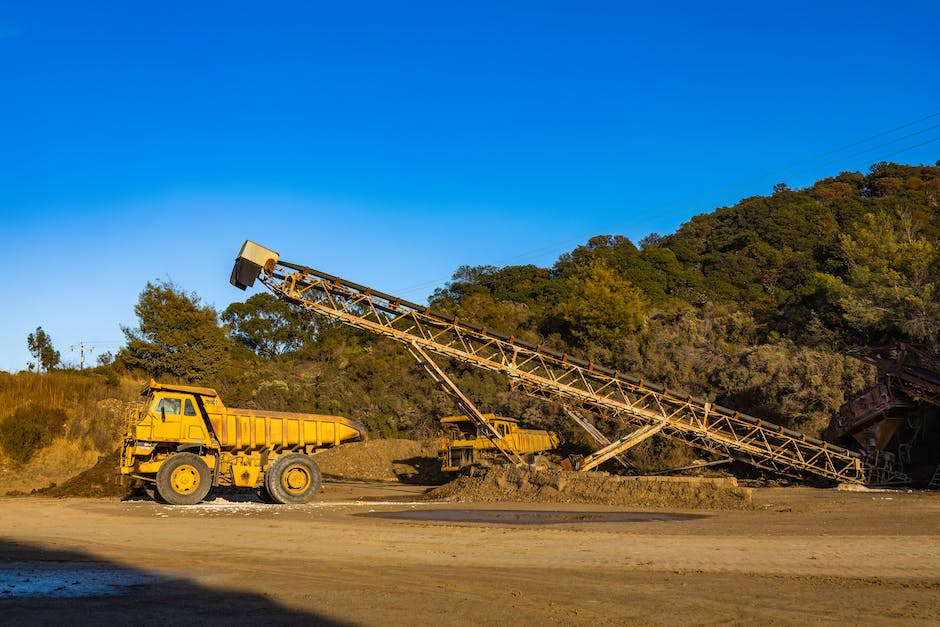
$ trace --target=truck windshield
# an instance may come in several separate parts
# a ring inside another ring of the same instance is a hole
[[[160,415],[162,410],[167,415],[179,415],[181,407],[181,399],[177,398],[161,398],[156,400],[152,410],[158,415]]]

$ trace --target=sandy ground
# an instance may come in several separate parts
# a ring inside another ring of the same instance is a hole
[[[934,624],[940,622],[940,493],[861,492],[784,488],[754,490],[754,510],[697,512],[698,518],[628,522],[567,522],[545,525],[404,520],[362,515],[367,513],[449,509],[605,512],[624,508],[577,505],[430,503],[417,501],[421,486],[374,482],[333,482],[317,502],[303,506],[275,506],[252,501],[218,500],[191,507],[173,507],[142,500],[0,498],[0,622],[7,624],[169,624],[185,622],[401,625],[684,624]]]

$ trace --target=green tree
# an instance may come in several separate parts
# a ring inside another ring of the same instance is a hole
[[[308,343],[316,334],[317,326],[313,318],[298,311],[269,293],[263,292],[252,296],[242,303],[232,303],[222,314],[222,319],[226,324],[233,339],[260,356],[273,356],[296,350]]]
[[[646,322],[646,302],[641,290],[615,272],[604,261],[596,260],[576,270],[568,279],[571,298],[563,309],[571,323],[572,335],[583,341],[609,344],[626,335],[640,329]]]
[[[28,335],[27,340],[28,349],[33,356],[38,367],[42,370],[48,371],[58,366],[60,362],[60,352],[54,349],[51,338],[40,326],[35,332]]]
[[[154,284],[148,282],[134,308],[140,322],[137,328],[122,327],[128,343],[118,356],[128,367],[140,369],[155,377],[169,375],[193,382],[207,379],[218,373],[227,362],[229,343],[224,331],[219,325],[216,311],[211,307],[201,305],[197,295],[183,292],[170,282],[158,282]]]
[[[896,220],[884,213],[867,215],[853,236],[845,235],[841,239],[842,251],[849,270],[845,278],[827,276],[831,297],[841,308],[845,319],[851,327],[865,336],[881,341],[899,336],[936,344],[940,338],[940,283],[937,278],[940,271],[940,249],[935,240],[918,235],[916,228],[905,219]]]

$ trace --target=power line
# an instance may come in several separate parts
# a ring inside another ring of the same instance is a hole
[[[940,124],[916,131],[836,159],[816,164],[809,168],[793,169],[797,166],[811,163],[821,157],[832,154],[848,147],[853,147],[902,128],[906,128],[920,121],[940,116],[940,112],[920,119],[916,122],[910,123],[896,127],[891,131],[879,133],[868,138],[847,144],[841,148],[834,151],[828,151],[800,161],[794,162],[776,171],[771,171],[714,189],[681,202],[669,206],[658,211],[650,211],[635,217],[631,220],[631,224],[645,224],[653,217],[657,217],[672,215],[686,208],[689,203],[706,198],[718,192],[766,178],[772,174],[780,175],[798,173],[832,164],[864,154],[926,132],[940,128]],[[577,238],[570,238],[553,245],[536,250],[536,254],[541,254],[557,247],[585,239],[583,234]],[[532,253],[522,253],[499,262],[495,265],[503,264],[518,259],[532,258]],[[899,154],[937,140],[933,139],[884,156],[886,157]],[[611,231],[620,229],[626,225],[622,223],[606,230]]]
[[[889,157],[897,155],[912,149],[920,147],[934,142],[940,140],[940,136],[928,140],[917,144],[916,144],[884,156]]]
[[[83,340],[89,344],[102,345],[110,345],[108,346],[117,345],[121,345],[127,342],[125,340]]]
[[[915,136],[940,128],[940,124],[933,126],[898,137],[869,148],[832,160],[818,164],[812,167],[819,167],[833,164],[843,160],[861,155]],[[901,152],[915,148],[924,144],[919,144],[903,149]],[[796,170],[796,172],[802,172],[807,171],[807,167],[800,170]],[[936,140],[931,140],[923,143],[929,143]]]
[[[877,138],[889,135],[899,130],[910,127],[925,121],[936,117],[940,117],[940,112],[936,112],[922,117],[915,120],[875,134],[860,140],[854,141],[829,151],[818,154],[812,157],[783,166],[785,169],[793,166],[802,164],[816,159],[834,154],[855,146],[860,145]],[[767,175],[775,173],[768,171]],[[935,126],[929,128],[938,128]]]
[[[939,128],[940,124],[935,125],[909,133],[832,160],[816,164],[808,168],[794,169],[809,164],[823,158],[889,135],[940,116],[940,112],[935,112],[866,137],[785,165],[781,167],[718,187],[670,205],[656,211],[649,211],[632,218],[630,224],[635,226],[645,224],[653,218],[671,215],[688,208],[691,203],[707,198],[717,193],[759,180],[763,180],[772,175],[778,176],[802,172],[846,160]],[[590,236],[583,233],[575,237],[570,238],[498,260],[491,265],[504,266],[516,261],[535,258],[562,246],[581,241]],[[396,290],[400,293],[412,292],[445,283],[451,278],[428,281]],[[938,137],[902,149],[882,156],[886,158],[906,152],[938,140]],[[621,230],[626,225],[622,223],[604,230],[609,231]]]

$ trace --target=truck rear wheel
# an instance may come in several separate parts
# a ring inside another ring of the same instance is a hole
[[[307,455],[296,453],[281,456],[272,463],[265,475],[264,482],[267,493],[272,499],[281,504],[302,504],[311,501],[319,491],[322,481],[320,469],[314,460]]]
[[[189,505],[198,503],[205,498],[211,487],[210,471],[205,462],[197,455],[190,453],[177,453],[170,456],[160,467],[156,475],[156,488],[159,496],[169,504],[178,505]]]

